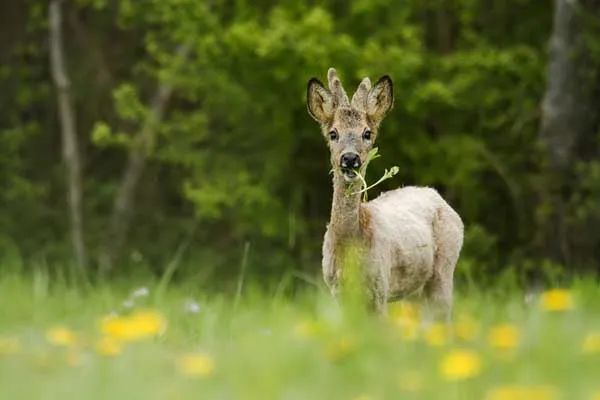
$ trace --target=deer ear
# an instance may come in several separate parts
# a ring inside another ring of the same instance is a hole
[[[393,84],[391,78],[387,75],[380,78],[372,88],[367,95],[366,110],[368,116],[378,125],[389,111],[390,111],[393,106],[394,101],[393,88]]]
[[[334,98],[330,91],[326,89],[322,83],[316,78],[311,78],[308,83],[307,90],[307,106],[309,114],[319,123],[324,123],[331,119],[333,115],[335,105]]]

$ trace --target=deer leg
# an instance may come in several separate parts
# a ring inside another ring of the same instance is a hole
[[[449,323],[451,318],[453,303],[453,282],[454,264],[453,259],[446,254],[444,247],[438,249],[434,257],[433,275],[425,285],[423,294],[429,310],[435,320],[443,320]]]
[[[380,274],[374,275],[376,276],[371,276],[368,280],[369,284],[368,288],[369,302],[368,306],[370,311],[373,311],[382,316],[386,316],[388,311],[387,304],[388,306],[388,281]]]
[[[425,284],[424,291],[424,298],[427,308],[434,320],[438,321],[443,320],[449,323],[451,318],[453,303],[453,273],[454,269],[451,261],[446,255],[442,249],[438,249],[438,251],[434,258],[434,263],[433,274],[429,281]]]
[[[452,277],[444,276],[444,277],[434,273],[434,275],[425,287],[426,305],[435,320],[443,320],[446,322],[450,322],[452,313],[453,301],[453,284]]]
[[[454,217],[455,213],[451,213],[448,209],[440,208],[433,226],[434,238],[436,250],[434,255],[433,266],[433,274],[429,281],[425,286],[425,296],[436,319],[440,318],[450,323],[453,305],[453,288],[454,272],[462,244],[462,224],[457,222],[458,216]]]

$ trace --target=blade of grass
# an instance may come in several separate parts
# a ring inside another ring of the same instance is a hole
[[[250,242],[247,241],[244,246],[243,256],[242,257],[239,278],[238,276],[238,280],[235,298],[234,303],[234,310],[237,309],[240,300],[244,282],[247,264],[249,250],[250,248]]]

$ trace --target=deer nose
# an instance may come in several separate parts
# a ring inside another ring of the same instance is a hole
[[[340,165],[343,168],[358,168],[361,166],[361,162],[360,157],[358,154],[349,152],[350,153],[345,153],[341,156]]]

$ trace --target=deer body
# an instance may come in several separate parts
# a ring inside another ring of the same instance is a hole
[[[383,77],[372,88],[367,77],[360,84],[350,103],[334,70],[328,72],[330,90],[325,89],[314,77],[308,84],[308,111],[320,123],[325,135],[329,140],[333,170],[333,198],[330,221],[325,234],[322,250],[323,278],[334,296],[339,296],[344,271],[343,258],[347,245],[358,244],[362,251],[360,262],[366,290],[372,307],[385,313],[387,303],[414,294],[422,294],[448,318],[452,310],[453,275],[463,242],[463,224],[461,218],[439,194],[434,188],[410,186],[389,191],[368,202],[361,202],[360,184],[353,170],[361,168],[364,175],[364,162],[374,142],[379,124],[393,104],[392,83],[388,77]]]

